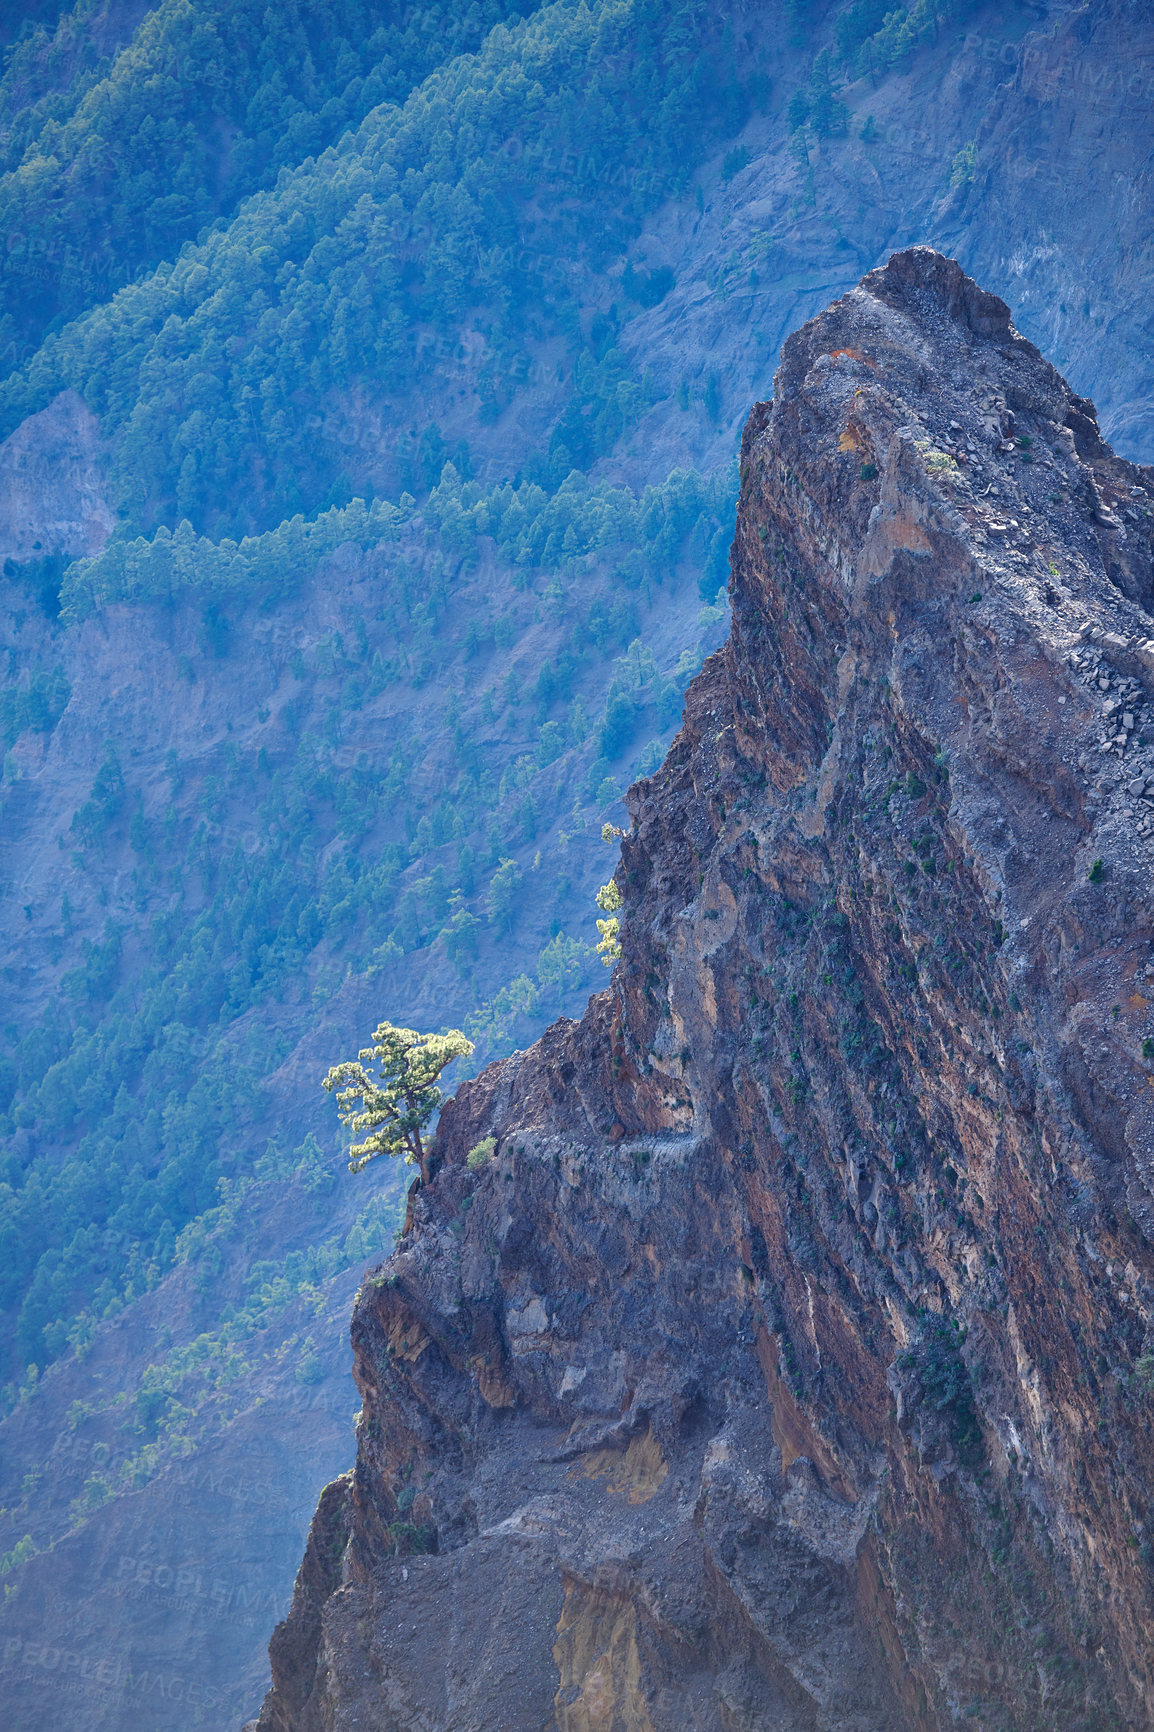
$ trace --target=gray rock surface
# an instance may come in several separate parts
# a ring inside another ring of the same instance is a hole
[[[114,519],[107,503],[102,444],[96,419],[74,391],[65,391],[45,409],[25,420],[0,446],[0,561],[28,562],[58,552],[73,557],[96,554],[110,535]]]

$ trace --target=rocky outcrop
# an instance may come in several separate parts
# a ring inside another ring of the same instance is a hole
[[[27,418],[0,446],[0,559],[22,564],[62,553],[71,557],[96,554],[108,539],[114,520],[107,501],[101,441],[97,421],[75,391],[64,391],[46,408]]]
[[[692,686],[683,729],[659,775],[635,788],[617,877],[625,897],[624,958],[588,1012],[464,1087],[441,1119],[439,1175],[415,1200],[400,1249],[360,1293],[352,1332],[363,1405],[354,1475],[323,1502],[288,1622],[278,1630],[261,1728],[816,1728],[1138,1726],[1150,1723],[1152,1277],[1151,850],[1154,720],[1149,718],[1154,473],[1117,459],[1099,437],[1093,411],[1013,329],[1007,308],[935,252],[900,253],[788,341],[772,403],[755,408],[744,438],[731,639]],[[473,1169],[465,1155],[486,1134],[497,1152]]]

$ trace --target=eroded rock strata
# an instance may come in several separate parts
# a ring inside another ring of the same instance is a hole
[[[772,404],[755,407],[743,443],[731,638],[691,688],[683,729],[659,774],[634,788],[617,877],[625,898],[624,959],[586,1014],[464,1086],[442,1117],[436,1181],[416,1195],[400,1249],[361,1292],[352,1326],[363,1412],[354,1471],[324,1494],[288,1621],[277,1630],[261,1732],[354,1728],[744,1729],[1147,1726],[1152,1718],[1154,1121],[1150,865],[1154,768],[1153,472],[1122,461],[1100,440],[1093,411],[1013,328],[1007,308],[934,252],[898,254],[787,342]],[[488,1134],[497,1153],[474,1172],[465,1154]]]

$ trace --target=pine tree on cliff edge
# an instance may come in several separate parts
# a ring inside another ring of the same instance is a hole
[[[373,1045],[361,1050],[356,1061],[344,1061],[331,1068],[322,1084],[327,1092],[336,1092],[340,1120],[354,1136],[369,1130],[371,1134],[350,1146],[349,1171],[358,1172],[378,1155],[403,1155],[406,1161],[419,1167],[422,1183],[429,1183],[428,1151],[421,1136],[445,1098],[436,1083],[441,1073],[454,1058],[469,1056],[475,1048],[459,1029],[440,1034],[424,1034],[382,1022],[373,1034]],[[379,1083],[365,1067],[366,1061],[379,1063]]]

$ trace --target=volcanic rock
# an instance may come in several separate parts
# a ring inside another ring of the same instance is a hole
[[[415,1193],[400,1248],[360,1291],[352,1331],[362,1404],[355,1469],[324,1493],[287,1622],[277,1629],[260,1732],[377,1729],[886,1729],[1145,1726],[1152,1720],[1154,1164],[1150,848],[1126,815],[1127,788],[1154,773],[1153,474],[1113,455],[1092,409],[1014,329],[1008,308],[932,250],[898,253],[786,343],[772,401],[753,408],[742,446],[731,638],[691,687],[684,724],[661,771],[633,789],[617,879],[624,898],[621,963],[588,1012],[465,1085],[441,1117],[434,1182]],[[465,1156],[487,1135],[497,1150],[473,1169]],[[1113,698],[1135,724],[1106,719]]]

